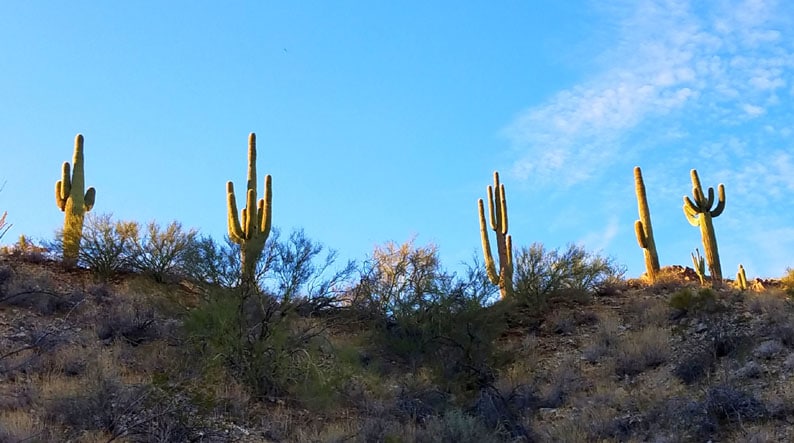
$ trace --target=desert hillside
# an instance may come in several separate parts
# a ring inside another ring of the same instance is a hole
[[[432,250],[407,244],[383,249],[378,274],[357,275],[353,285],[338,286],[332,276],[312,287],[299,275],[316,277],[316,267],[302,274],[280,262],[280,272],[290,274],[280,294],[183,276],[135,272],[98,273],[80,267],[68,270],[40,249],[7,249],[0,260],[0,441],[149,442],[284,442],[641,441],[664,442],[693,441],[794,441],[794,309],[790,300],[791,280],[751,282],[751,289],[740,291],[728,281],[714,289],[700,283],[689,268],[665,267],[654,283],[624,279],[594,256],[579,257],[586,267],[550,278],[573,255],[541,250],[540,258],[552,259],[533,280],[518,275],[515,280],[536,285],[517,285],[512,299],[482,298],[483,276],[454,277],[436,271]]]

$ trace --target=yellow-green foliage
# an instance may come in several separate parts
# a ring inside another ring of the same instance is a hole
[[[487,187],[490,222],[491,229],[496,233],[497,250],[499,259],[499,269],[498,273],[490,247],[486,224],[483,199],[479,199],[478,203],[481,237],[486,269],[489,280],[494,284],[499,285],[501,297],[504,298],[513,292],[512,278],[513,272],[512,241],[508,232],[508,223],[505,190],[504,185],[500,184],[498,172],[494,172],[494,186]]]
[[[710,288],[702,288],[696,291],[690,288],[684,288],[677,291],[670,296],[669,302],[670,308],[686,311],[688,312],[702,310],[710,312],[717,309],[715,292]]]
[[[267,175],[265,179],[265,197],[257,202],[256,183],[256,135],[252,132],[249,137],[247,188],[246,195],[246,206],[241,210],[241,214],[238,218],[237,205],[232,181],[227,182],[228,226],[229,238],[241,246],[241,257],[243,281],[252,281],[254,277],[255,266],[264,248],[265,243],[270,233],[272,216],[272,199],[271,176]]]
[[[736,279],[736,284],[737,288],[743,291],[748,289],[748,287],[745,270],[741,264],[739,264]]]
[[[781,280],[781,284],[789,296],[794,296],[794,268],[786,268],[786,274]]]
[[[693,200],[684,195],[683,211],[690,224],[700,228],[705,257],[709,267],[713,285],[719,285],[722,281],[722,274],[716,238],[712,220],[723,212],[725,205],[725,192],[723,183],[718,185],[718,203],[713,207],[715,198],[714,189],[709,187],[706,195],[703,191],[696,169],[691,169],[691,179],[693,186]]]
[[[660,268],[658,256],[653,235],[649,208],[646,195],[645,187],[640,168],[635,166],[634,170],[635,184],[635,191],[638,202],[639,220],[635,221],[635,231],[639,245],[643,249],[644,253],[646,269],[646,273],[650,282],[653,283]]]
[[[75,139],[73,163],[73,168],[71,172],[69,162],[64,162],[62,168],[62,179],[56,182],[55,191],[56,204],[61,211],[65,213],[64,227],[62,235],[63,247],[63,261],[65,265],[70,267],[76,265],[79,249],[85,213],[91,210],[94,204],[96,191],[92,186],[84,192],[85,181],[84,177],[83,136],[79,133]]]

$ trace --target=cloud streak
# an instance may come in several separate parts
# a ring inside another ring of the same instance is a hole
[[[512,171],[516,178],[542,184],[554,180],[557,185],[571,186],[597,177],[626,155],[626,140],[641,133],[644,149],[659,149],[653,141],[664,139],[674,120],[696,119],[700,125],[726,132],[761,118],[776,128],[774,110],[780,108],[780,101],[791,99],[794,52],[787,42],[794,39],[782,34],[782,20],[787,19],[774,2],[756,0],[699,10],[692,10],[689,2],[670,0],[644,0],[628,15],[618,19],[618,45],[603,56],[610,66],[581,84],[558,93],[545,103],[522,111],[503,131],[517,155]],[[705,130],[695,127],[695,132],[705,139]],[[648,130],[649,123],[656,129]]]

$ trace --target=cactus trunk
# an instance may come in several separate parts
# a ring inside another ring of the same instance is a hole
[[[639,245],[643,249],[647,276],[650,282],[654,282],[660,269],[659,261],[654,239],[649,208],[647,200],[645,187],[640,168],[635,166],[634,170],[635,184],[635,191],[638,203],[639,220],[635,221],[635,231]]]

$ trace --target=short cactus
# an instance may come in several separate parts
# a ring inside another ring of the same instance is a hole
[[[643,249],[644,253],[647,277],[650,282],[654,282],[660,269],[660,266],[654,239],[649,209],[647,201],[645,187],[640,167],[634,167],[635,188],[635,192],[637,196],[639,215],[640,219],[635,221],[635,231],[639,245]]]
[[[256,187],[256,135],[252,132],[249,136],[247,187],[246,198],[246,206],[241,210],[241,214],[238,218],[237,205],[232,181],[227,182],[228,226],[228,231],[230,239],[241,246],[242,280],[248,283],[253,282],[255,275],[255,268],[263,250],[271,229],[272,211],[272,199],[271,176],[267,175],[265,179],[265,197],[257,202]]]
[[[490,281],[499,286],[501,298],[512,295],[513,290],[512,281],[513,270],[512,253],[512,242],[511,237],[508,233],[508,223],[505,190],[504,185],[499,183],[499,173],[494,171],[494,186],[487,186],[490,223],[491,229],[496,232],[497,251],[499,259],[499,269],[498,274],[494,259],[492,255],[487,231],[483,199],[478,199],[478,206],[481,236],[487,274]]]
[[[699,279],[701,285],[705,285],[706,280],[705,275],[705,263],[704,259],[699,252],[699,249],[696,248],[695,253],[691,254],[694,270]]]
[[[62,179],[56,182],[55,191],[56,203],[59,209],[65,213],[64,227],[62,235],[63,249],[63,264],[68,267],[74,267],[77,262],[85,213],[91,210],[95,202],[96,191],[92,186],[84,192],[84,160],[83,151],[84,139],[82,135],[78,134],[75,139],[73,163],[73,168],[71,172],[69,162],[64,162],[62,168]]]
[[[742,291],[748,290],[747,278],[746,280],[746,274],[742,264],[739,264],[737,273],[736,278],[736,287]]]
[[[725,192],[723,183],[718,185],[718,202],[712,210],[714,202],[714,189],[709,186],[707,197],[703,190],[697,172],[694,168],[691,172],[691,178],[693,186],[693,200],[684,195],[683,211],[688,221],[694,226],[699,226],[700,228],[705,257],[709,267],[713,285],[719,285],[722,281],[722,273],[712,219],[718,216],[723,212],[725,205]]]

